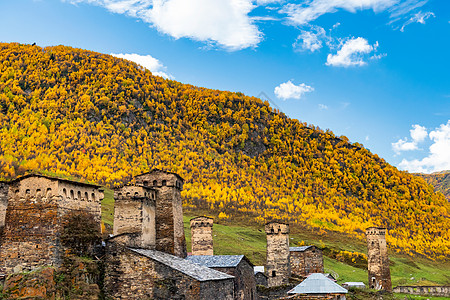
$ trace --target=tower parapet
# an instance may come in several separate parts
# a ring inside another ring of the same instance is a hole
[[[289,225],[275,222],[270,222],[265,225],[265,229],[267,240],[267,249],[266,272],[268,279],[268,287],[283,285],[289,283],[290,271],[290,262],[289,239]]]
[[[369,287],[375,289],[381,290],[392,291],[391,277],[390,273],[389,262],[386,239],[386,228],[371,227],[366,229],[367,244],[368,250],[368,277]]]
[[[205,216],[200,216],[190,220],[191,236],[192,251],[192,255],[213,255],[213,237],[212,233],[213,223],[213,219]]]

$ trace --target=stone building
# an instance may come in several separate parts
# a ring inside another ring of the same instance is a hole
[[[0,274],[7,274],[24,270],[31,270],[39,266],[46,265],[60,266],[65,250],[60,241],[62,225],[61,221],[68,212],[81,211],[91,214],[98,222],[99,232],[101,221],[101,201],[103,193],[99,186],[40,175],[27,175],[12,181],[8,183],[7,203],[6,210],[4,210],[5,184],[2,185],[0,216],[4,214],[4,227],[0,242]]]
[[[0,235],[2,231],[5,224],[6,210],[8,202],[8,193],[9,187],[8,183],[4,182],[0,182]]]
[[[115,242],[114,239],[107,241],[107,248],[105,260],[105,271],[104,288],[107,296],[113,299],[177,299],[194,300],[203,299],[234,300],[234,277],[224,273],[199,265],[190,262],[185,259],[160,251],[145,249],[136,249],[130,248],[120,242]]]
[[[194,256],[195,255],[185,258],[190,262],[210,268],[234,276],[234,282],[235,300],[249,300],[258,299],[254,274],[253,264],[243,255],[204,255]]]
[[[265,230],[267,238],[267,248],[266,271],[268,279],[268,287],[278,286],[288,284],[291,271],[290,268],[289,233],[289,225],[275,222],[270,222],[265,225]]]
[[[156,250],[172,254],[184,258],[187,254],[183,223],[182,204],[181,192],[183,187],[184,180],[178,174],[155,169],[149,172],[139,175],[134,178],[135,184],[145,187],[150,187],[157,191],[157,198],[155,210],[156,228]]]
[[[116,236],[126,234],[129,240],[125,243],[131,247],[150,249],[155,249],[156,245],[156,206],[155,202],[157,197],[157,191],[149,187],[127,185],[114,190],[114,197],[115,201],[114,208],[114,219],[113,234]]]
[[[345,300],[348,292],[347,290],[320,273],[313,273],[293,289],[287,293],[294,296],[289,296],[289,299],[318,299],[341,300]]]
[[[306,277],[312,273],[324,273],[323,257],[322,250],[312,244],[311,246],[291,247],[289,248],[290,254],[290,262],[291,272],[292,276],[301,277]]]
[[[192,255],[213,255],[213,236],[212,232],[213,224],[213,219],[205,216],[200,216],[190,220],[191,237],[192,251]]]
[[[366,229],[367,242],[368,248],[368,277],[369,287],[375,289],[379,289],[388,291],[392,291],[391,277],[390,272],[389,261],[387,249],[386,238],[385,239],[386,230],[385,228],[371,227]]]

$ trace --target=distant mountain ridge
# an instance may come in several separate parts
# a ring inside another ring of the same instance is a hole
[[[435,172],[430,174],[418,173],[414,173],[414,175],[419,176],[423,178],[430,184],[434,186],[436,191],[443,193],[449,202],[450,200],[450,171],[446,171]]]
[[[111,186],[119,185],[131,176],[156,168],[176,172],[186,179],[183,194],[185,206],[198,207],[220,213],[219,218],[230,218],[239,214],[262,223],[269,220],[289,221],[292,227],[305,226],[346,233],[363,238],[365,228],[372,226],[389,227],[388,242],[395,251],[443,259],[448,258],[450,253],[450,204],[421,178],[400,171],[357,143],[350,144],[347,138],[289,118],[260,99],[226,91],[211,90],[157,77],[132,62],[95,52],[62,46],[44,48],[12,43],[0,45],[0,179],[9,179],[28,172],[38,171],[60,176],[78,176],[90,181]]]

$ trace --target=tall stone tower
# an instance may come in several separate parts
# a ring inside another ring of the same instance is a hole
[[[289,258],[290,253],[289,248],[289,225],[275,222],[270,222],[265,225],[265,230],[267,238],[267,252],[266,271],[268,286],[271,287],[286,284],[289,282],[290,272],[290,267]]]
[[[135,181],[137,185],[141,185],[145,187],[151,187],[157,191],[156,208],[155,212],[156,226],[156,250],[175,255],[183,258],[187,256],[186,243],[185,239],[183,222],[182,201],[181,194],[184,180],[178,174],[155,169],[147,173],[136,176]]]
[[[192,255],[213,255],[213,238],[212,233],[213,223],[213,219],[205,216],[200,216],[190,220],[191,235],[192,251]]]
[[[5,224],[6,212],[8,201],[8,193],[9,187],[8,183],[4,182],[0,182],[0,236]]]
[[[157,191],[148,187],[135,186],[129,185],[114,189],[115,208],[114,219],[114,236],[123,235],[123,243],[130,247],[149,249],[155,249],[156,243],[155,204],[155,200],[157,196]]]
[[[390,275],[389,260],[387,250],[386,237],[385,239],[386,229],[384,228],[371,227],[366,229],[367,242],[368,248],[368,275],[369,287],[375,289],[390,291],[392,291],[391,277]]]

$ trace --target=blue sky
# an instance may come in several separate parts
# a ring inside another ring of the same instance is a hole
[[[360,143],[402,170],[430,172],[450,169],[450,2],[443,0],[314,0],[301,1],[264,0],[0,0],[0,42],[36,43],[41,46],[66,45],[121,56],[138,62],[157,74],[183,82],[209,88],[242,92],[248,95],[268,97],[273,104],[290,117],[333,131],[336,135],[346,135],[351,141]]]

